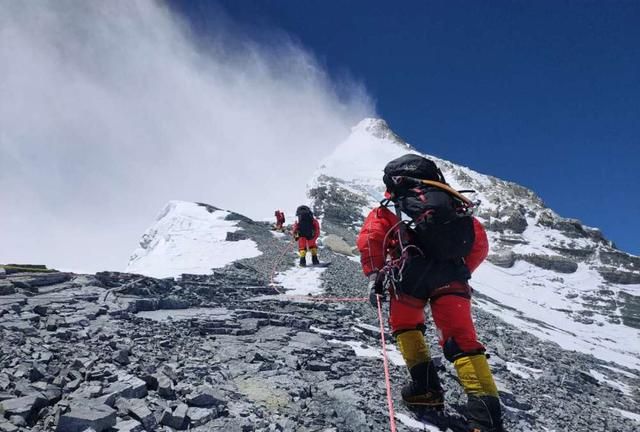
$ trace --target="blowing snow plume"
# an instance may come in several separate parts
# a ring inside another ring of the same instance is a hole
[[[183,20],[161,3],[141,1],[99,2],[67,1],[45,2],[5,2],[0,7],[0,262],[37,262],[65,268],[89,271],[123,268],[141,233],[167,201],[174,199],[202,201],[257,217],[270,216],[274,207],[291,208],[304,198],[304,186],[319,160],[347,135],[351,125],[372,111],[368,97],[359,85],[333,83],[311,55],[281,35],[277,44],[258,43],[228,29],[233,27],[222,21],[212,25],[207,44],[195,41]]]

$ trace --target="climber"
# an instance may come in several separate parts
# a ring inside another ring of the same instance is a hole
[[[485,347],[478,341],[471,315],[471,296],[473,291],[468,282],[472,273],[486,257],[488,252],[488,241],[483,225],[470,213],[475,204],[446,184],[443,174],[431,160],[410,153],[386,164],[383,178],[386,188],[385,197],[380,206],[371,211],[365,221],[357,239],[363,271],[369,279],[370,301],[375,307],[389,295],[389,324],[410,373],[411,381],[401,389],[403,401],[410,407],[428,407],[441,410],[444,405],[444,395],[435,366],[424,338],[425,324],[424,307],[429,304],[445,359],[452,362],[467,396],[468,419],[471,430],[479,432],[503,432],[501,408],[497,389],[485,355]],[[412,218],[403,223],[401,212]],[[395,213],[388,209],[395,206]]]
[[[274,230],[279,231],[284,231],[285,215],[283,214],[285,213],[280,210],[276,210],[274,214],[276,218],[276,223],[274,227]]]
[[[316,242],[320,232],[320,226],[318,220],[314,217],[310,208],[306,205],[302,205],[297,208],[296,212],[297,220],[293,227],[293,233],[294,239],[298,241],[299,253],[300,258],[299,265],[303,267],[306,266],[306,258],[307,248],[311,251],[313,265],[320,265],[317,253],[317,246]]]

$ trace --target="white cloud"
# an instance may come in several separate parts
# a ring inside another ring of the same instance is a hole
[[[184,22],[161,3],[125,0],[104,2],[63,1],[49,2],[3,2],[0,6],[0,262],[35,262],[80,270],[123,269],[140,235],[167,201],[174,199],[202,201],[257,217],[269,217],[274,207],[291,208],[304,198],[304,185],[319,161],[348,134],[350,127],[373,110],[366,92],[357,84],[332,82],[313,56],[283,36],[263,43],[245,37],[222,19],[212,23],[206,38],[195,41]]]

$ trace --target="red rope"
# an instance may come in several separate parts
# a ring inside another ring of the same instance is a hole
[[[393,402],[391,392],[391,387],[390,378],[387,355],[386,349],[386,345],[383,321],[381,304],[380,295],[376,295],[377,303],[378,317],[380,326],[380,330],[382,349],[385,378],[388,406],[391,431],[396,432],[395,416]]]
[[[391,432],[396,432],[395,415],[391,391],[391,387],[385,337],[380,297],[378,294],[377,299],[378,320],[379,319],[381,339],[385,379],[388,406]],[[317,301],[354,302],[363,302],[369,299],[365,297],[320,297],[296,295],[297,296],[283,294],[287,297],[301,299]],[[274,281],[276,270],[282,259],[294,243],[290,243],[284,250],[276,262],[270,277],[271,285],[277,293],[283,295],[281,291],[277,289]]]
[[[270,284],[273,288],[278,294],[284,294],[276,288],[276,285],[274,279],[276,272],[277,268],[285,254],[289,252],[289,251],[295,243],[291,242],[286,246],[288,247],[283,248],[283,252],[281,254],[275,262],[275,263],[270,276]]]

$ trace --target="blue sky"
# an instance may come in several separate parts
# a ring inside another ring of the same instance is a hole
[[[537,192],[549,206],[565,217],[574,217],[599,228],[622,249],[640,255],[640,171],[640,2],[636,1],[496,1],[492,2],[458,1],[264,1],[230,0],[214,2],[192,1],[176,6],[188,19],[195,32],[206,35],[221,13],[228,15],[236,28],[256,39],[289,36],[315,55],[337,82],[347,78],[361,82],[375,99],[378,114],[387,120],[395,132],[423,151],[526,186]]]

